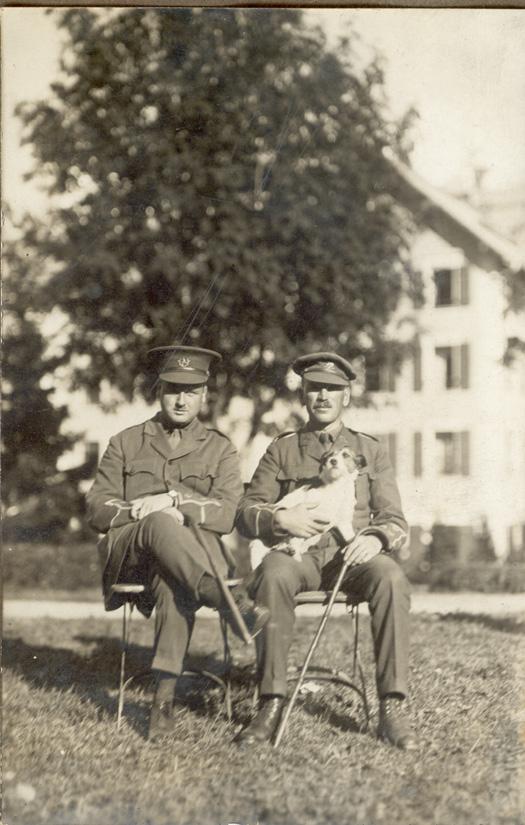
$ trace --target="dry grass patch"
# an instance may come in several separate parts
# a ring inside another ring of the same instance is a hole
[[[8,622],[4,650],[4,812],[7,825],[154,825],[337,825],[522,825],[518,787],[521,751],[518,739],[519,687],[517,650],[523,651],[525,619],[415,616],[413,622],[412,660],[413,713],[421,744],[419,753],[406,755],[376,741],[372,732],[360,732],[361,712],[353,697],[334,685],[304,699],[296,709],[279,752],[264,745],[251,752],[239,751],[231,741],[239,725],[250,717],[252,687],[252,652],[236,644],[234,683],[235,719],[231,724],[222,717],[220,693],[206,684],[182,683],[178,736],[163,745],[150,745],[145,738],[152,683],[145,682],[129,691],[125,726],[117,733],[115,721],[120,623],[113,620]],[[201,619],[197,624],[191,651],[192,661],[216,670],[220,662],[220,638],[216,621]],[[337,618],[330,623],[319,658],[343,663],[348,645],[347,620]],[[147,665],[152,634],[152,622],[136,621],[130,666],[139,669]],[[299,619],[291,658],[298,664],[304,656],[317,620]],[[362,645],[374,711],[378,710],[373,687],[373,663],[367,619],[362,627]]]

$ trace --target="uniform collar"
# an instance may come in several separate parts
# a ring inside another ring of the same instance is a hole
[[[343,423],[340,421],[326,428],[320,429],[315,429],[311,424],[307,424],[299,433],[300,441],[303,443],[307,443],[311,441],[316,441],[320,443],[320,437],[322,433],[327,433],[330,437],[330,442],[335,443],[343,431],[344,429]]]
[[[319,430],[314,429],[311,424],[307,424],[299,433],[299,443],[300,449],[315,459],[319,460],[341,440],[344,432],[344,424],[340,421],[332,426]],[[322,432],[329,434],[331,441],[325,444],[321,443],[320,436]]]
[[[207,434],[207,429],[198,418],[194,419],[187,427],[181,429],[181,439],[176,445],[172,445],[167,436],[167,429],[163,423],[160,411],[151,419],[146,422],[144,428],[144,434],[150,437],[152,447],[164,457],[170,459],[179,458],[191,452],[197,447],[198,443],[206,438]]]

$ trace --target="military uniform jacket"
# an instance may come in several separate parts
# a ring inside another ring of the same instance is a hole
[[[313,483],[318,477],[320,461],[327,448],[321,444],[315,433],[306,428],[296,433],[284,434],[273,441],[260,461],[252,480],[239,506],[237,516],[237,527],[243,535],[253,538],[257,537],[270,546],[281,540],[283,536],[274,533],[273,518],[282,497],[301,485]],[[357,477],[353,525],[355,532],[378,535],[385,551],[399,549],[405,542],[407,535],[407,524],[402,512],[400,498],[392,467],[385,450],[375,438],[341,426],[330,449],[339,450],[346,446],[366,458],[366,465]]]
[[[232,530],[236,507],[243,490],[236,451],[228,438],[216,430],[208,428],[196,419],[184,429],[182,439],[175,445],[171,445],[158,416],[127,429],[112,437],[100,463],[93,485],[87,495],[88,522],[97,532],[106,534],[99,545],[105,557],[103,584],[108,609],[120,606],[108,597],[111,584],[118,581],[125,554],[121,548],[118,553],[112,552],[116,537],[126,532],[132,534],[138,522],[131,519],[129,502],[133,499],[174,490],[180,494],[179,508],[186,520],[203,528],[201,534],[221,571],[228,573],[229,561],[218,537]],[[119,549],[126,543],[118,541]]]

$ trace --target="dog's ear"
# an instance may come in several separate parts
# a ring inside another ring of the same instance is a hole
[[[356,466],[360,469],[363,469],[367,464],[366,458],[361,454],[357,454],[355,457],[355,462]]]

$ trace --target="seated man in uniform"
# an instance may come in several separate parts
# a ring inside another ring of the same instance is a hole
[[[309,419],[308,424],[298,432],[281,435],[269,445],[238,508],[237,527],[242,534],[272,545],[287,536],[309,538],[326,530],[327,522],[317,516],[315,508],[302,503],[288,509],[280,508],[279,502],[286,494],[317,478],[323,454],[346,447],[364,458],[365,465],[356,479],[353,525],[356,536],[348,545],[339,531],[329,531],[301,557],[301,564],[285,553],[271,551],[253,574],[247,590],[257,603],[268,608],[271,616],[258,638],[259,670],[261,675],[259,709],[253,720],[238,736],[238,742],[248,745],[271,740],[278,725],[287,689],[287,659],[294,626],[295,594],[307,590],[330,589],[344,558],[351,560],[343,585],[343,591],[369,604],[376,662],[376,680],[380,703],[379,737],[403,749],[413,749],[415,744],[406,709],[409,626],[409,586],[404,574],[390,553],[404,544],[407,528],[392,468],[386,453],[375,438],[346,428],[342,421],[343,410],[350,403],[350,382],[355,376],[349,363],[336,353],[316,353],[298,358],[293,365],[294,371],[302,376],[302,392]]]
[[[236,451],[228,438],[216,430],[203,425],[197,418],[204,404],[210,364],[222,357],[213,351],[191,347],[173,346],[151,350],[161,358],[158,388],[160,411],[152,419],[127,429],[111,438],[87,497],[88,517],[92,528],[105,535],[100,542],[106,558],[103,580],[106,610],[120,607],[122,597],[112,593],[111,586],[120,581],[147,584],[147,592],[138,605],[148,616],[155,603],[155,640],[152,666],[158,676],[149,727],[150,739],[171,732],[174,726],[173,705],[177,676],[181,673],[193,626],[195,610],[202,605],[218,608],[231,618],[212,566],[226,576],[230,565],[219,537],[232,530],[236,506],[243,490]],[[254,606],[244,591],[232,589],[232,594],[250,632],[255,635],[268,617],[268,610]]]

